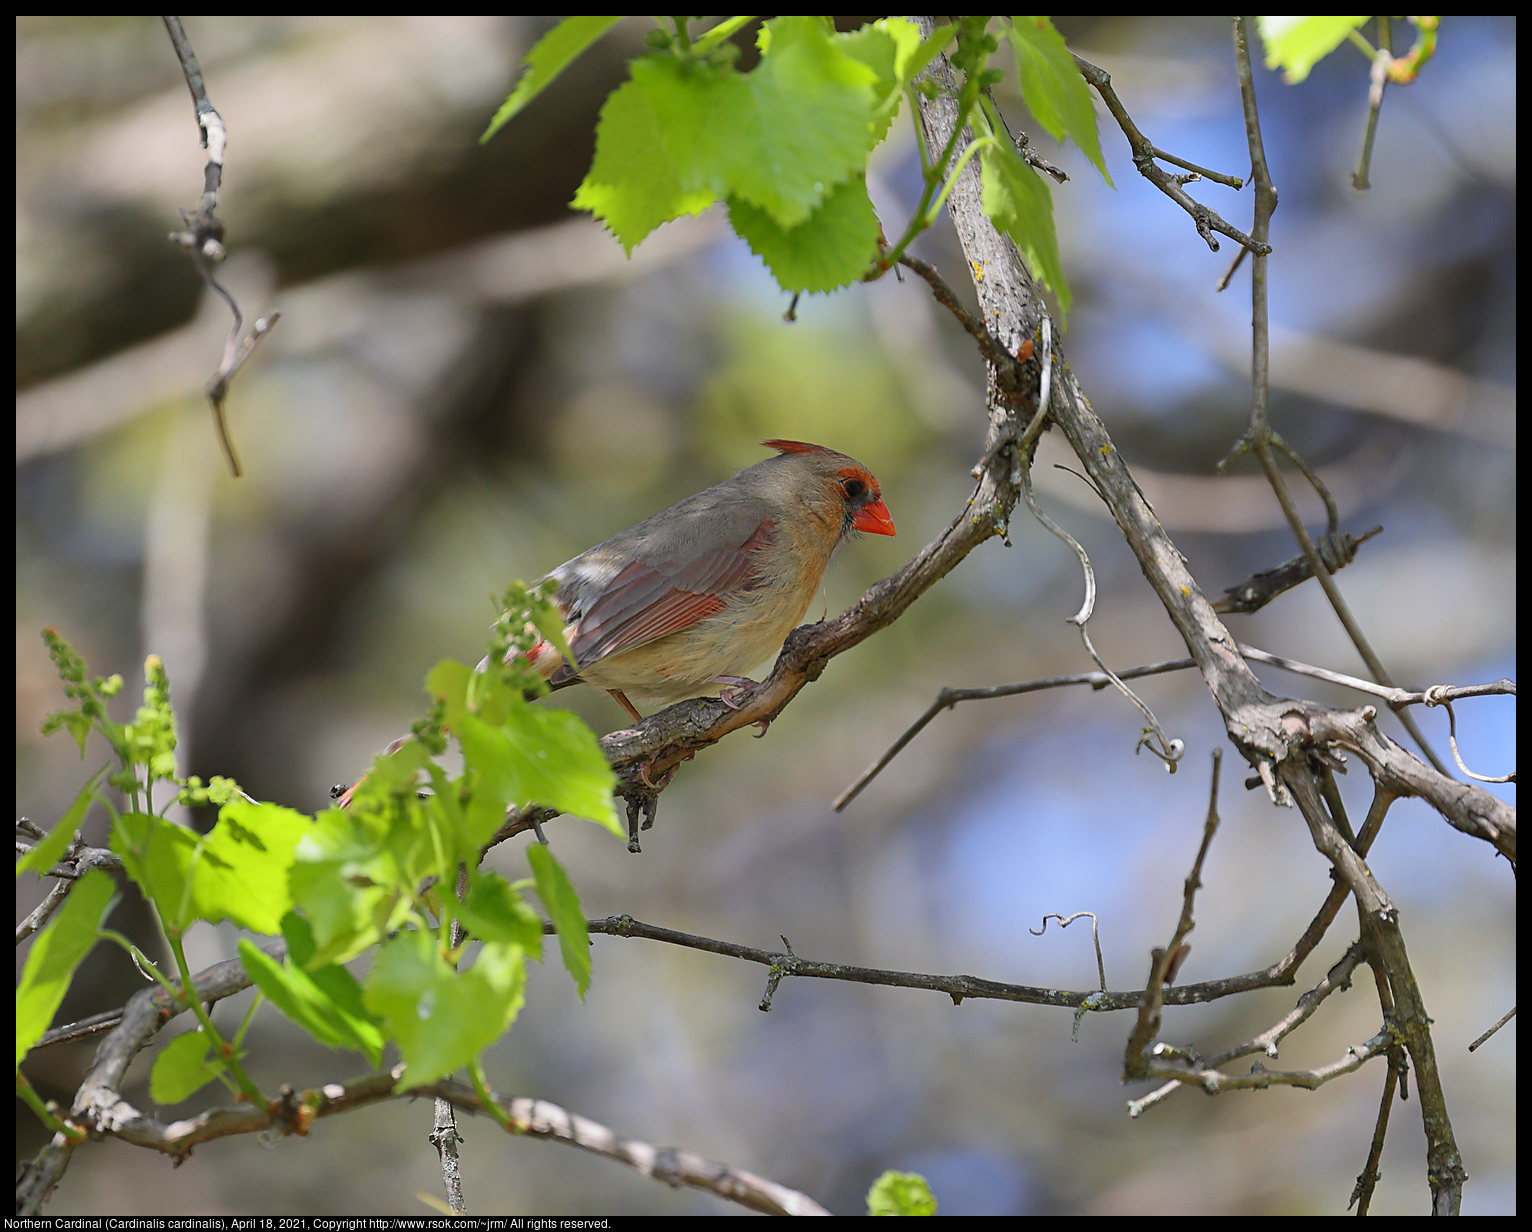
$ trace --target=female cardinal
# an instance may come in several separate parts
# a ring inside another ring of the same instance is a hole
[[[894,536],[894,525],[875,477],[856,460],[822,446],[787,440],[764,441],[779,453],[637,524],[555,568],[548,576],[559,584],[554,600],[566,620],[564,637],[577,662],[570,665],[549,641],[540,641],[527,652],[528,661],[555,689],[586,681],[606,689],[638,721],[641,717],[628,695],[649,704],[664,704],[715,691],[731,706],[738,691],[752,683],[741,674],[775,652],[806,612],[836,547],[855,530]],[[348,806],[355,787],[341,795],[339,808]]]
[[[564,563],[547,575],[559,583],[554,601],[566,619],[565,639],[577,662],[570,665],[547,640],[529,650],[528,659],[555,689],[583,681],[605,688],[637,720],[641,717],[629,697],[658,705],[709,693],[719,684],[726,703],[749,681],[742,674],[777,650],[806,612],[836,547],[854,531],[893,535],[896,531],[875,476],[855,460],[822,446],[787,440],[764,441],[779,453],[643,521]]]

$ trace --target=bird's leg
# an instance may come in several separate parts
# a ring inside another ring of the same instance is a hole
[[[645,787],[656,791],[663,790],[669,783],[680,763],[668,770],[658,782],[651,781],[649,772],[659,755],[645,759],[639,768],[639,778]],[[608,690],[611,696],[625,708],[636,722],[643,722],[643,717],[620,690]],[[647,829],[653,823],[653,812],[651,808],[643,828]],[[682,760],[691,760],[695,753],[689,753]],[[633,815],[630,806],[630,824]],[[636,837],[632,841],[636,844]],[[637,850],[636,845],[632,849]]]
[[[719,693],[719,699],[732,710],[741,709],[742,699],[749,691],[757,686],[757,682],[745,677],[733,676],[716,676],[714,682],[723,685]],[[757,729],[756,738],[764,736],[770,724],[771,719],[762,719],[753,724]]]
[[[608,691],[611,696],[623,707],[636,722],[642,722],[643,717],[621,691],[613,689]]]

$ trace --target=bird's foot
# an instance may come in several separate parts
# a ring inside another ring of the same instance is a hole
[[[719,676],[714,678],[715,682],[724,686],[719,693],[719,699],[732,710],[739,710],[743,703],[743,698],[759,683],[748,678],[735,676]],[[753,724],[757,729],[756,738],[764,736],[770,724],[771,719],[762,719]]]
[[[670,782],[681,762],[692,760],[696,752],[688,752],[685,757],[669,768],[657,782],[651,781],[650,772],[654,764],[658,759],[658,755],[645,760],[639,767],[639,777],[644,786],[655,791],[663,790]],[[644,828],[648,828],[647,823]]]

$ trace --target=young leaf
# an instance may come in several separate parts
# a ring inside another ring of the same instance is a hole
[[[922,71],[956,33],[957,27],[952,25],[938,27],[927,42],[922,43],[918,26],[907,18],[894,17],[881,19],[835,37],[836,46],[875,72],[873,127],[868,148],[876,146],[886,135],[908,84]]]
[[[346,962],[404,924],[412,914],[411,898],[430,860],[429,836],[420,822],[421,813],[411,791],[407,797],[393,802],[360,796],[349,810],[329,810],[319,815],[308,835],[298,845],[288,881],[293,900],[312,927],[316,953],[310,963]]]
[[[900,71],[907,81],[913,81],[936,57],[956,35],[958,28],[954,23],[937,27],[926,41],[915,48],[907,60],[901,64]]]
[[[274,805],[256,805],[240,799],[223,807],[218,825],[204,838],[157,816],[134,813],[120,815],[113,827],[111,847],[123,860],[127,872],[154,903],[167,930],[181,932],[197,919],[215,923],[227,920],[261,934],[276,934],[282,917],[291,905],[288,875],[298,841],[310,833],[313,825],[302,814]]]
[[[502,803],[539,803],[595,821],[621,836],[612,800],[616,777],[589,728],[571,712],[541,709],[530,705],[514,709],[499,729],[470,714],[457,717],[454,730],[473,776],[474,790]]]
[[[1265,65],[1269,69],[1281,67],[1284,71],[1284,80],[1289,84],[1298,84],[1307,77],[1315,64],[1336,49],[1357,28],[1369,19],[1364,16],[1257,16],[1257,25],[1266,49]]]
[[[1056,140],[1072,139],[1102,175],[1109,187],[1112,183],[1100,145],[1098,127],[1091,92],[1060,35],[1046,16],[1013,17],[1005,28],[1015,56],[1023,98],[1036,120]]]
[[[619,16],[571,16],[565,18],[537,42],[524,57],[525,69],[514,90],[497,112],[480,140],[481,144],[488,141],[493,135],[549,85],[562,71],[619,20]]]
[[[737,196],[765,210],[782,227],[792,227],[807,219],[831,189],[864,169],[872,130],[875,71],[844,52],[819,19],[805,16],[784,16],[767,23],[761,38],[767,48],[758,67],[748,75],[733,75],[719,93],[712,121],[704,134],[707,161],[722,173],[724,195]]]
[[[570,204],[589,211],[604,222],[629,253],[658,225],[680,216],[702,213],[719,197],[696,156],[713,107],[713,92],[725,71],[706,64],[685,64],[670,57],[650,57],[633,62],[629,79],[608,97],[599,114],[594,162]]]
[[[917,1173],[885,1171],[870,1187],[867,1198],[868,1216],[928,1216],[936,1214],[937,1206],[926,1179]]]
[[[1061,319],[1067,319],[1070,295],[1057,246],[1051,196],[1046,182],[1020,159],[1017,153],[1007,144],[987,145],[981,152],[981,186],[983,207],[997,228],[1009,235],[1025,257],[1034,276],[1054,291],[1059,303]]]
[[[590,943],[585,916],[577,894],[566,873],[545,845],[533,842],[527,849],[528,859],[533,871],[537,889],[559,937],[561,956],[582,1001],[589,984],[591,969]]]
[[[365,984],[364,1001],[368,1009],[379,1016],[407,1065],[400,1086],[429,1082],[473,1061],[511,1025],[525,998],[525,955],[518,947],[501,943],[485,943],[468,972],[457,972],[439,955],[433,935],[420,932],[402,932],[383,944]]]
[[[183,932],[195,916],[190,886],[193,862],[200,843],[199,837],[187,829],[151,814],[123,813],[114,820],[109,843],[111,850],[123,860],[125,870],[147,899],[152,902],[166,930],[175,933]]]
[[[198,917],[215,923],[225,919],[254,932],[273,936],[280,931],[282,918],[292,905],[288,877],[299,841],[313,831],[313,822],[301,813],[273,804],[255,804],[240,798],[222,807],[219,820],[207,837],[204,852],[195,875],[194,900]]]
[[[26,871],[31,871],[43,876],[55,865],[68,848],[94,798],[95,785],[109,767],[105,766],[93,775],[60,820],[44,839],[35,845],[16,865],[17,876]]]
[[[100,927],[117,894],[114,880],[100,869],[91,869],[75,884],[50,923],[34,937],[16,993],[16,1039],[18,1068],[30,1047],[47,1031],[72,979],[74,971],[96,943]]]
[[[863,177],[859,175],[834,189],[808,219],[792,228],[782,228],[766,211],[736,197],[729,201],[730,222],[737,234],[763,259],[784,292],[825,292],[856,282],[867,270],[877,250],[879,223],[867,193]]]
[[[334,964],[323,965],[312,971],[302,969],[306,959],[293,952],[291,940],[288,962],[278,963],[244,937],[238,946],[242,965],[259,988],[280,1011],[326,1047],[351,1049],[363,1053],[374,1067],[381,1062],[383,1039],[379,1026],[363,1005],[361,987],[345,968]],[[284,930],[291,938],[294,931],[308,932],[306,923],[293,913],[284,920]],[[306,950],[312,955],[311,939]]]
[[[152,1067],[150,1081],[150,1096],[161,1105],[172,1105],[180,1102],[217,1078],[227,1067],[223,1061],[212,1056],[210,1042],[200,1028],[175,1037],[161,1050]]]
[[[532,960],[541,961],[543,932],[542,918],[502,876],[474,871],[470,873],[470,885],[465,901],[452,903],[451,909],[470,935],[479,940],[512,942],[524,949]]]

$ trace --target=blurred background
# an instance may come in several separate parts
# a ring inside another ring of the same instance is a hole
[[[911,278],[805,298],[785,324],[786,299],[717,211],[657,231],[632,256],[566,204],[589,164],[598,109],[641,47],[647,21],[627,18],[486,147],[476,141],[551,18],[431,17],[196,17],[185,23],[230,136],[220,215],[228,225],[226,280],[247,314],[283,317],[234,384],[228,414],[247,475],[228,477],[202,396],[230,322],[165,235],[198,200],[204,162],[185,85],[157,18],[21,17],[17,26],[17,813],[51,826],[105,755],[36,732],[63,697],[38,632],[56,626],[99,673],[122,672],[127,717],[149,651],[166,660],[179,712],[183,773],[232,775],[255,797],[315,812],[422,710],[424,673],[441,658],[477,661],[494,615],[489,596],[764,456],[763,437],[807,438],[855,456],[878,475],[900,534],[843,547],[810,619],[837,612],[915,553],[963,508],[984,434],[983,370],[966,338]],[[1228,743],[1204,688],[1190,672],[1141,681],[1140,692],[1188,752],[1177,775],[1133,751],[1143,720],[1112,692],[1058,691],[967,705],[940,717],[840,816],[828,802],[920,715],[937,691],[1089,670],[1070,616],[1081,601],[1078,563],[1021,510],[1005,543],[987,543],[889,629],[832,663],[758,742],[738,734],[681,768],[639,857],[591,824],[560,818],[548,830],[592,917],[616,914],[812,959],[1082,989],[1097,985],[1087,923],[1031,936],[1045,912],[1097,912],[1109,988],[1137,987],[1174,927],[1207,804],[1210,750]],[[488,1060],[498,1090],[548,1099],[638,1139],[683,1147],[798,1188],[846,1215],[885,1168],[924,1172],[945,1214],[1341,1213],[1364,1162],[1383,1076],[1380,1063],[1315,1091],[1179,1095],[1131,1122],[1119,1073],[1130,1016],[1069,1012],[853,984],[786,980],[763,1015],[764,969],[643,941],[596,938],[594,984],[582,1005],[557,967],[534,970],[526,1011]],[[1367,62],[1345,47],[1298,87],[1257,68],[1264,136],[1281,200],[1272,231],[1273,425],[1327,479],[1352,533],[1384,526],[1338,582],[1397,684],[1474,683],[1515,675],[1515,20],[1450,17],[1418,84],[1387,91],[1368,193],[1350,186],[1365,121]],[[1248,415],[1249,267],[1217,294],[1235,245],[1211,254],[1186,215],[1136,175],[1122,136],[1101,111],[1113,191],[1074,149],[1054,148],[1009,88],[1000,109],[1073,178],[1052,190],[1075,301],[1063,346],[1086,391],[1209,595],[1297,554],[1273,497],[1248,459],[1214,476]],[[1401,911],[1468,1173],[1465,1214],[1515,1210],[1515,1022],[1470,1056],[1466,1046],[1515,1002],[1511,872],[1416,801],[1396,805],[1369,862]],[[425,1104],[393,1103],[319,1124],[307,1139],[207,1143],[186,1168],[114,1141],[80,1149],[49,1214],[418,1214],[442,1187]],[[1297,812],[1275,809],[1229,757],[1184,983],[1262,968],[1285,955],[1331,885]],[[1107,69],[1137,124],[1158,147],[1237,176],[1248,168],[1227,22],[1208,18],[1059,18],[1072,48]],[[521,1214],[727,1214],[738,1208],[587,1155],[463,1122],[469,1210]],[[1185,654],[1115,528],[1049,436],[1036,469],[1044,506],[1090,550],[1101,586],[1092,639],[1118,669]],[[1166,1013],[1163,1038],[1212,1053],[1266,1029],[1341,955],[1356,927],[1345,910],[1294,986]],[[1312,583],[1229,625],[1239,640],[1357,676],[1363,665]],[[302,1087],[361,1073],[265,1010],[248,1042],[258,1081]],[[1379,1029],[1366,975],[1288,1040],[1274,1066],[1321,1065]],[[1429,1202],[1417,1102],[1395,1108],[1374,1212],[1421,1213]],[[1500,775],[1514,767],[1514,699],[1460,702],[1457,736],[1471,770]],[[874,159],[871,193],[892,235],[918,200],[918,162],[906,118]],[[61,1018],[119,1005],[142,983],[115,951],[94,956]],[[48,1049],[28,1068],[47,1094],[67,1102],[95,1046]],[[916,247],[971,297],[957,240],[944,223]],[[552,698],[606,732],[624,720],[607,696],[578,688]],[[1359,696],[1258,667],[1271,691],[1356,706]],[[1189,191],[1245,229],[1250,196],[1203,182]],[[233,934],[194,935],[194,967],[232,955]],[[527,875],[521,837],[489,856],[509,878]],[[1362,814],[1371,784],[1354,762],[1347,797]],[[1417,715],[1445,759],[1445,714]],[[127,1096],[149,1107],[144,1056]],[[23,1113],[20,1152],[42,1141]],[[216,1012],[236,1024],[249,993]],[[29,875],[17,913],[41,894]]]

